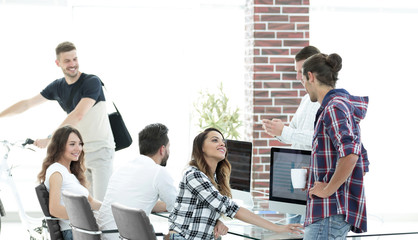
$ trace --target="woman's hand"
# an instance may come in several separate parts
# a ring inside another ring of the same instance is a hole
[[[278,228],[277,228],[276,232],[281,233],[286,232],[296,234],[303,234],[303,226],[300,224],[289,224],[287,225],[277,225]]]
[[[221,236],[226,235],[228,231],[228,227],[225,225],[224,225],[222,221],[218,220],[217,220],[214,230],[215,239],[217,239]]]

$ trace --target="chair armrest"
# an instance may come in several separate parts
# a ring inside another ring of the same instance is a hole
[[[47,219],[47,221],[50,220],[64,220],[64,219],[52,217],[46,216],[44,217],[46,221]]]
[[[104,234],[111,233],[118,233],[119,232],[118,229],[113,229],[109,230],[104,230],[100,231]]]

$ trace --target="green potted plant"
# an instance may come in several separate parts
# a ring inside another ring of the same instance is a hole
[[[240,139],[240,134],[238,129],[242,124],[242,120],[240,119],[239,108],[232,108],[228,105],[229,103],[229,99],[226,95],[223,90],[223,85],[222,82],[218,88],[219,91],[216,93],[211,93],[207,90],[199,92],[199,96],[197,100],[194,104],[194,107],[198,116],[198,125],[202,130],[207,128],[212,127],[216,128],[221,131],[226,139]]]

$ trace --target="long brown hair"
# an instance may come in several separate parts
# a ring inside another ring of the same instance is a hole
[[[232,197],[230,185],[229,181],[231,172],[231,166],[227,158],[227,153],[225,154],[225,158],[217,164],[216,171],[215,170],[217,181],[215,181],[214,177],[211,172],[210,167],[207,163],[204,157],[203,148],[203,144],[206,139],[209,132],[215,131],[221,134],[224,140],[224,135],[218,130],[214,128],[208,128],[201,133],[196,136],[193,142],[192,158],[188,165],[195,166],[207,176],[208,176],[212,183],[218,190],[221,194],[225,196]]]
[[[64,153],[69,136],[71,133],[75,133],[79,138],[83,145],[83,141],[80,132],[76,128],[67,125],[60,128],[55,131],[49,144],[47,150],[47,155],[43,162],[42,166],[42,170],[40,172],[37,177],[39,182],[44,182],[46,175],[46,171],[49,166],[56,162],[61,158]],[[84,155],[84,150],[82,150],[79,156],[78,161],[72,161],[70,165],[70,172],[75,175],[81,184],[85,187],[87,187],[87,181],[84,173],[85,169],[84,160],[85,162]]]

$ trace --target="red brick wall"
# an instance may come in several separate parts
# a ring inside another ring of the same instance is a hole
[[[294,55],[303,47],[309,45],[309,0],[253,0],[252,4],[253,24],[252,74],[253,86],[253,120],[253,178],[254,190],[268,193],[269,183],[270,155],[270,147],[283,145],[265,133],[260,123],[262,118],[278,118],[285,122],[289,123],[301,100],[305,93],[304,89],[300,82],[296,80],[296,73],[294,69]],[[254,196],[260,198],[269,197],[255,191]]]

